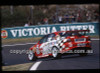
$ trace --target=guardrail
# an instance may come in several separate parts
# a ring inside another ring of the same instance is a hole
[[[87,23],[80,23],[66,24],[59,24],[45,25],[40,25],[25,27],[20,27],[6,28],[1,29],[1,38],[3,39],[7,39],[14,38],[12,39],[17,38],[24,38],[37,37],[41,37],[47,34],[58,31],[62,31],[73,30],[85,30],[89,29],[91,31],[87,34],[90,35],[99,35],[99,23],[97,22],[89,22]]]

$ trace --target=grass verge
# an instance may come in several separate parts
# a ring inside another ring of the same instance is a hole
[[[28,71],[29,69],[33,64],[34,63],[24,63],[26,64],[21,64],[8,66],[2,66],[2,71]]]
[[[31,43],[38,42],[41,38],[42,37],[37,37],[35,38],[25,38],[13,39],[2,39],[1,41],[2,45],[7,44],[11,44],[24,43],[29,43],[27,42]]]
[[[96,39],[100,38],[100,36],[98,35],[93,35],[89,37],[94,38],[98,38]]]

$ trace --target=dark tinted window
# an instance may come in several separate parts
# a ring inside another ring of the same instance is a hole
[[[77,32],[68,32],[64,33],[62,32],[60,33],[59,33],[61,37],[65,37],[72,36],[80,36],[82,35]]]
[[[49,33],[48,38],[52,38],[55,37],[55,34],[50,34]]]
[[[80,36],[83,35],[78,32],[74,32],[70,35],[75,36]]]
[[[47,35],[43,37],[40,41],[40,43],[44,43],[47,42]]]
[[[66,32],[67,33],[60,32],[62,33],[59,33],[61,37],[66,37],[71,36],[72,33]]]
[[[48,41],[49,37],[52,41],[54,36],[55,38],[55,34],[53,33],[54,34],[49,34],[47,38]]]

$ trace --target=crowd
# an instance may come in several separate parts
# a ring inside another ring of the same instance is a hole
[[[99,21],[100,18],[99,13],[94,11],[95,12],[92,12],[88,11],[86,12],[82,11],[84,12],[79,11],[76,13],[62,15],[62,14],[57,15],[53,15],[51,20],[53,21],[51,23],[55,24],[56,23],[69,23],[82,22],[88,22]],[[49,23],[50,18],[45,18],[41,20],[42,21],[38,23],[40,24],[44,24],[48,25]]]
[[[47,25],[50,24],[63,23],[72,23],[85,22],[90,22],[99,21],[100,18],[99,13],[99,12],[94,11],[96,10],[90,11],[91,10],[86,11],[82,10],[84,11],[78,10],[76,12],[74,11],[70,13],[69,11],[68,13],[66,12],[65,14],[61,13],[57,14],[56,13],[54,14],[50,17],[46,17],[40,20],[37,24],[39,25],[43,24]],[[30,26],[31,25],[30,21],[27,25],[26,23],[25,26]]]

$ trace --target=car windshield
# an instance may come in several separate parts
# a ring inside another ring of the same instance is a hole
[[[42,38],[40,41],[40,43],[43,43],[47,41],[47,35],[46,35],[43,37]]]

